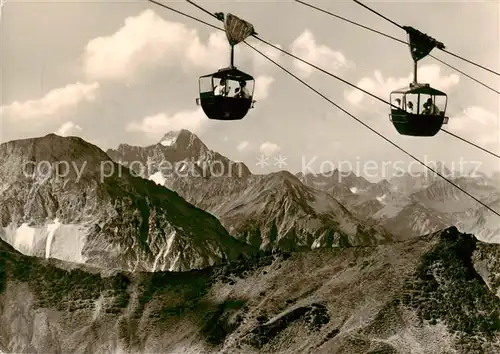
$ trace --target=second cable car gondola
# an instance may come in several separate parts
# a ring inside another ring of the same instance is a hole
[[[230,45],[230,63],[229,67],[221,69],[214,73],[199,77],[199,96],[196,100],[197,105],[201,106],[204,112],[209,119],[218,120],[241,120],[253,106],[255,102],[253,99],[254,85],[254,78],[250,75],[238,69],[234,66],[234,46],[243,41],[251,35],[256,34],[254,30],[253,25],[231,14],[227,14],[224,20],[224,15],[220,12],[216,17],[224,21],[225,30],[228,41]]]
[[[409,87],[390,92],[390,103],[395,102],[398,108],[391,107],[390,119],[399,134],[411,136],[426,136],[428,137],[436,135],[441,129],[443,124],[447,124],[448,119],[445,115],[447,104],[447,94],[433,88],[428,84],[410,84]]]
[[[444,49],[443,43],[439,42],[425,34],[411,27],[405,26],[404,28],[408,34],[410,51],[414,62],[414,73],[413,81],[407,88],[399,89],[390,93],[391,112],[389,115],[391,121],[399,134],[410,136],[423,136],[428,137],[436,135],[441,129],[443,124],[447,124],[448,118],[446,116],[447,98],[447,94],[431,87],[429,83],[418,83],[417,76],[417,62],[426,56],[436,47]]]

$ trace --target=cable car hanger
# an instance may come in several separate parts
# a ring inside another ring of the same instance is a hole
[[[303,59],[280,48],[256,36],[257,39],[270,46],[313,68],[350,86],[362,92],[383,103],[387,104],[391,107],[398,108],[397,106],[377,96],[372,93],[357,86],[329,72],[324,69],[304,60]],[[300,0],[294,0],[296,2],[314,9],[362,28],[394,40],[405,45],[409,45],[411,44],[392,36],[343,17],[326,10]],[[441,131],[490,155],[500,159],[500,155],[486,149],[481,146],[447,130],[441,129]],[[478,83],[490,90],[500,95],[500,91],[496,90],[471,76],[453,66],[430,54],[429,56],[461,74]]]
[[[217,72],[199,77],[199,98],[196,99],[196,104],[202,107],[205,114],[209,119],[229,121],[243,119],[251,108],[254,108],[255,100],[253,100],[253,96],[255,85],[255,81],[252,76],[238,69],[234,65],[234,47],[256,33],[252,24],[230,13],[226,14],[219,12],[211,15],[224,23],[224,28],[228,42],[230,46],[230,63],[228,67],[220,69]],[[188,2],[199,8],[196,4],[189,1]]]
[[[402,44],[408,45],[408,43],[395,37],[382,32],[361,24],[354,21],[338,15],[324,9],[300,0],[293,0],[296,2],[326,14],[357,26],[385,37],[393,40]],[[461,70],[438,58],[430,54],[428,55],[435,60],[470,79],[488,89],[493,92],[500,95],[500,91],[497,90],[489,86],[477,79],[469,75]],[[475,63],[474,63],[476,65],[480,65]]]
[[[408,33],[408,29],[412,29],[411,27],[407,26],[403,26],[374,10],[369,7],[358,0],[353,0],[355,3],[363,7],[373,13],[389,22],[397,27],[398,27],[404,30]],[[497,72],[482,65],[476,63],[472,61],[453,53],[446,50],[447,49],[443,46],[442,48],[438,46],[438,49],[442,50],[442,51],[455,57],[471,64],[498,76],[500,76],[500,73]]]
[[[445,115],[447,104],[447,94],[431,87],[429,83],[419,83],[417,78],[418,68],[418,61],[426,57],[435,47],[440,48],[445,48],[444,44],[425,34],[409,26],[404,26],[409,36],[409,46],[411,55],[414,63],[413,78],[413,82],[408,87],[396,90],[390,93],[390,102],[392,102],[392,95],[400,96],[396,100],[398,107],[396,108],[391,107],[391,111],[389,117],[399,134],[410,136],[426,137],[435,136],[441,129],[443,124],[447,124],[448,119]],[[436,105],[436,98],[444,96],[444,104],[441,108]],[[421,99],[423,95],[427,99],[423,105],[423,110],[420,110]],[[414,97],[417,103],[415,108],[412,101],[408,101],[408,97]]]

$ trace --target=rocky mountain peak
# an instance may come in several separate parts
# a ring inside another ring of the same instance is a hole
[[[144,178],[153,179],[164,185],[169,186],[169,181],[178,177],[200,177],[207,178],[217,176],[247,177],[252,174],[249,169],[243,162],[235,162],[220,154],[209,149],[198,136],[186,129],[176,130],[165,134],[159,142],[153,145],[143,147],[120,144],[117,150],[109,149],[106,153],[115,161],[129,167]]]
[[[63,137],[52,133],[42,137],[14,140],[0,144],[0,179],[4,184],[20,178],[34,179],[52,177],[58,177],[69,180],[81,179],[99,172],[104,167],[105,161],[109,161],[109,157],[98,147],[78,137]]]
[[[300,185],[303,186],[303,185],[299,178],[288,171],[284,170],[276,172],[275,172],[268,174],[269,178],[278,180],[296,185]]]
[[[76,136],[64,137],[51,133],[41,137],[13,140],[0,144],[0,150],[5,154],[11,154],[29,155],[38,160],[44,160],[54,161],[63,159],[86,156],[84,157],[91,157],[95,160],[106,160],[110,158],[98,147]]]
[[[433,168],[435,171],[441,174],[443,174],[447,176],[451,174],[451,172],[449,168],[447,167],[445,163],[441,161],[438,161],[433,164],[429,164],[431,165],[429,167]]]
[[[204,150],[202,151],[208,150],[207,146],[203,143],[199,137],[190,131],[186,129],[182,129],[180,130],[170,131],[166,133],[160,141],[159,144],[164,147],[177,149],[188,150],[193,150],[197,151]]]

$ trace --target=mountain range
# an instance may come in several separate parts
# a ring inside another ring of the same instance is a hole
[[[373,183],[349,171],[332,171],[327,175],[278,172],[265,175],[254,175],[243,162],[235,162],[207,147],[195,134],[185,130],[167,133],[158,143],[144,147],[125,145],[105,152],[80,138],[50,135],[0,144],[0,353],[232,353],[366,353],[370,354],[409,353],[500,353],[500,246],[498,240],[499,224],[491,213],[445,181],[424,174],[399,176]],[[500,194],[495,176],[455,176],[452,181],[494,208],[499,208]],[[437,168],[447,174],[444,164]]]
[[[43,137],[13,141],[0,145],[0,218],[1,222],[0,237],[24,254],[128,271],[186,270],[197,269],[251,255],[258,251],[291,251],[340,246],[364,246],[399,241],[426,234],[454,225],[488,242],[499,242],[500,226],[492,213],[444,180],[424,174],[399,176],[374,183],[352,173],[337,170],[327,175],[292,173],[283,171],[262,175],[253,174],[244,163],[232,161],[219,153],[212,151],[194,134],[186,130],[167,133],[158,143],[143,147],[122,144],[115,150],[104,151],[78,137],[62,137],[52,134]],[[453,181],[494,208],[500,207],[500,190],[493,177],[458,176]],[[450,174],[442,164],[437,170]]]
[[[153,180],[175,191],[190,203],[215,215],[232,235],[241,241],[263,250],[292,250],[304,248],[329,247],[340,245],[365,245],[391,241],[394,237],[382,228],[368,225],[346,208],[332,195],[314,187],[303,184],[297,177],[286,171],[282,171],[265,175],[256,175],[251,173],[247,166],[239,162],[232,162],[227,158],[211,150],[194,134],[186,130],[168,133],[155,145],[143,147],[120,145],[117,150],[107,150],[107,154],[116,162],[132,168],[143,177]],[[144,169],[138,166],[149,166]]]
[[[390,232],[403,238],[427,234],[455,224],[463,232],[472,233],[483,241],[500,243],[500,225],[496,215],[447,181],[432,173],[410,173],[373,183],[348,172],[335,171],[337,174],[296,174],[304,184],[316,187],[332,194],[349,209],[354,211],[358,217],[372,224],[380,225]],[[438,164],[437,171],[453,183],[480,200],[494,210],[500,211],[500,180],[493,176],[489,177],[483,174],[461,175],[449,170],[442,164]]]
[[[121,145],[116,149],[107,149],[107,154],[115,161],[126,165],[135,162],[139,166],[167,166],[169,170],[163,171],[159,168],[137,169],[137,173],[175,191],[192,204],[217,216],[225,227],[240,240],[262,248],[275,247],[285,249],[291,246],[313,247],[334,244],[364,244],[377,243],[427,234],[455,224],[462,231],[475,234],[480,239],[489,242],[500,242],[500,225],[497,221],[497,216],[451,184],[431,172],[407,173],[374,183],[350,171],[335,170],[321,174],[292,173],[284,171],[263,175],[254,175],[242,162],[234,162],[210,149],[194,134],[185,129],[168,133],[158,143],[144,147]],[[500,210],[500,178],[477,173],[460,175],[450,170],[441,162],[432,168],[476,197],[495,210]],[[331,229],[331,221],[321,215],[334,215],[334,220],[343,221],[337,237],[324,237],[323,225]],[[361,232],[349,232],[348,223],[360,225],[355,227]],[[203,166],[205,171],[216,171],[216,173],[197,173],[199,166]]]

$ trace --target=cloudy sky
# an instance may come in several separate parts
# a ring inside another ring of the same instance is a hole
[[[275,171],[273,156],[286,156],[287,169],[297,172],[307,165],[317,171],[330,169],[334,165],[350,166],[362,174],[366,161],[386,164],[363,174],[378,178],[390,177],[396,163],[402,168],[409,168],[410,158],[333,106],[243,44],[236,48],[236,66],[256,77],[255,98],[258,102],[244,120],[236,122],[209,121],[195,105],[198,92],[198,77],[228,65],[229,49],[223,33],[144,1],[71,1],[57,2],[12,0],[3,5],[1,24],[1,142],[53,133],[61,135],[77,135],[105,149],[114,148],[119,144],[148,145],[158,142],[167,131],[184,128],[196,133],[209,147],[235,160],[245,161],[254,173]],[[204,1],[199,3],[212,11],[230,12],[251,22],[261,37],[386,99],[391,90],[406,86],[411,81],[412,63],[408,48],[404,45],[326,15],[289,0],[269,1]],[[402,24],[413,26],[443,42],[449,50],[498,71],[500,67],[499,1],[389,2],[369,2],[370,6]],[[399,136],[388,119],[388,107],[328,76],[302,64],[252,39],[247,40],[294,72],[334,101],[415,156],[428,162],[443,161],[452,167],[468,170],[481,164],[481,169],[488,173],[500,168],[498,160],[446,134],[440,133],[431,139]],[[500,152],[499,129],[499,96],[429,57],[420,62],[419,79],[448,93],[449,130],[496,153]],[[401,39],[407,39],[403,31],[350,1],[312,3]],[[500,85],[499,77],[436,50],[432,54],[498,90]],[[219,26],[218,22],[183,1],[170,1],[164,3]],[[263,153],[271,156],[267,168],[256,167],[256,159]]]

